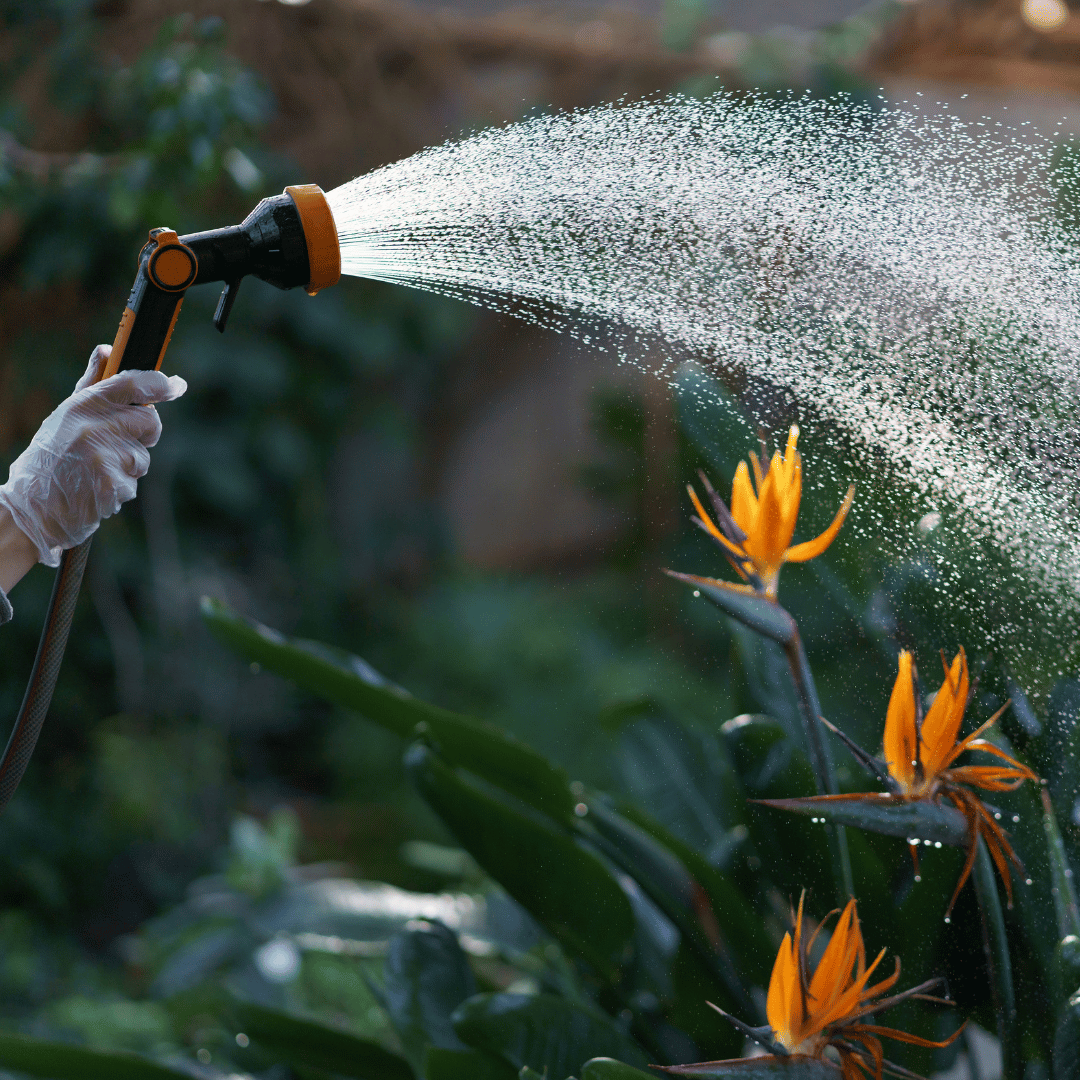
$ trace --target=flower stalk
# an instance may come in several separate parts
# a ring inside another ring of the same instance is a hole
[[[801,637],[797,630],[784,648],[790,668],[816,779],[819,795],[835,795],[839,792],[834,768],[823,737],[822,712],[815,685]],[[853,874],[844,826],[830,823],[828,830],[842,901],[854,895]]]
[[[975,860],[972,876],[978,902],[984,951],[990,976],[990,984],[996,1013],[998,1037],[1001,1043],[1003,1059],[1002,1080],[1023,1080],[1024,1071],[1020,1045],[1020,1036],[1010,956],[1004,919],[990,854],[984,839],[980,835],[977,840]]]

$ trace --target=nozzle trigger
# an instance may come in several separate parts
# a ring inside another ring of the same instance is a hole
[[[214,325],[219,332],[224,332],[233,305],[242,279],[227,282],[220,295],[213,319]]]

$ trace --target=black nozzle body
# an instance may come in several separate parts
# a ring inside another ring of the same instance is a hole
[[[243,276],[253,275],[283,290],[305,285],[311,280],[307,244],[299,212],[292,198],[287,193],[262,200],[240,225],[186,235],[179,239],[196,254],[199,266],[193,285],[211,282],[238,283]]]

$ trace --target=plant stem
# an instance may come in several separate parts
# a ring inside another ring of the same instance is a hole
[[[822,712],[813,677],[799,633],[796,628],[789,640],[783,646],[789,663],[809,748],[818,794],[838,794],[838,788],[832,763],[826,746],[821,722]],[[854,893],[853,876],[844,826],[827,825],[834,864],[834,871],[840,891],[840,901],[843,905]]]
[[[1018,1019],[1005,924],[992,863],[985,843],[980,836],[977,840],[977,853],[972,877],[979,905],[984,950],[989,971],[991,989],[997,1017],[998,1036],[1002,1047],[1003,1063],[1002,1080],[1022,1080],[1024,1070],[1020,1052]]]

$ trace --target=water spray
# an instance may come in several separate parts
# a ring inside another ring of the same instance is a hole
[[[160,370],[187,290],[203,283],[225,283],[213,318],[216,328],[223,333],[243,277],[255,276],[283,290],[303,286],[310,295],[336,283],[342,274],[337,227],[325,194],[316,184],[287,187],[283,194],[262,200],[241,224],[182,236],[167,228],[154,228],[141,252],[137,274],[109,358],[99,380],[125,369]],[[22,778],[38,738],[53,695],[93,536],[63,553],[27,689],[11,735],[0,762],[0,809],[6,806]]]

